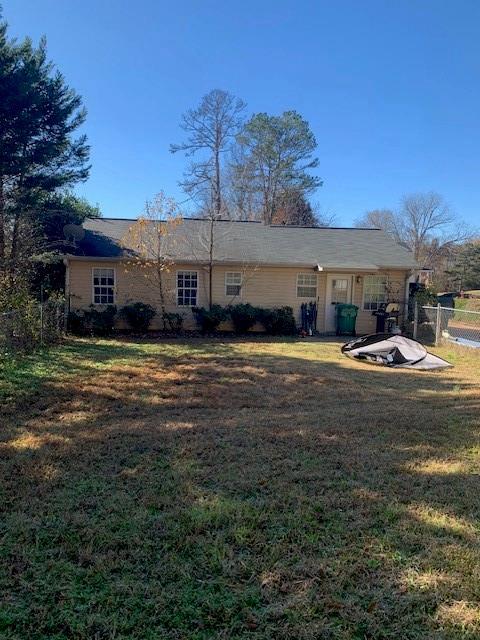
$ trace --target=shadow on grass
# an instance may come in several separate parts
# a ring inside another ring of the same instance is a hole
[[[109,341],[91,341],[78,339],[65,342],[57,346],[18,357],[5,357],[0,362],[0,402],[4,408],[13,404],[29,402],[44,385],[48,386],[51,380],[83,374],[113,360],[126,360],[141,357],[144,353],[132,344]]]
[[[479,506],[476,480],[480,399],[467,376],[383,370],[337,358],[329,345],[317,347],[318,360],[309,359],[308,346],[258,341],[253,351],[238,343],[175,343],[159,345],[71,344],[57,362],[67,370],[41,380],[27,407],[8,416],[1,459],[4,522],[2,586],[11,596],[0,609],[5,638],[110,638],[160,638],[364,638],[478,638],[477,575],[480,565],[477,555]]]

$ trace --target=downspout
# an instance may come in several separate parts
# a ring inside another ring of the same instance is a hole
[[[407,325],[408,317],[408,310],[409,300],[410,280],[414,272],[410,270],[405,277],[404,301],[403,313],[403,317],[402,319],[404,327]]]

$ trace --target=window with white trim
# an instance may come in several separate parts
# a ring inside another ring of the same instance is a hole
[[[178,306],[192,307],[197,305],[198,279],[198,273],[195,271],[177,271],[177,302]]]
[[[317,297],[317,274],[301,274],[297,274],[297,297],[313,298]]]
[[[347,304],[349,301],[349,278],[333,278],[331,285],[331,304]]]
[[[373,311],[377,310],[387,302],[387,287],[388,281],[386,276],[374,275],[364,277],[363,298],[363,309]]]
[[[242,272],[225,272],[225,292],[226,296],[236,296],[240,295],[241,291],[242,283]]]
[[[115,270],[112,268],[93,268],[92,273],[92,280],[93,290],[92,292],[93,304],[103,304],[107,305],[114,304],[115,298]]]

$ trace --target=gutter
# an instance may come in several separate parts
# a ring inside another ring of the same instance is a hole
[[[68,254],[64,259],[65,266],[69,262],[79,261],[80,262],[118,262],[125,261],[131,259],[131,257],[122,256],[120,257],[115,257],[93,256],[77,256],[72,254]]]
[[[219,266],[223,265],[244,267],[247,265],[253,268],[258,267],[284,267],[308,269],[312,269],[323,272],[334,272],[343,271],[347,272],[358,271],[369,272],[383,270],[394,270],[411,271],[413,266],[401,265],[347,265],[343,264],[335,265],[330,264],[324,265],[308,263],[276,262],[263,262],[231,260],[215,260],[214,265]],[[95,256],[77,256],[69,254],[64,260],[72,261],[87,262],[123,262],[132,260],[132,256],[119,256],[115,257]],[[204,260],[180,259],[177,264],[199,265],[208,266],[210,261]]]

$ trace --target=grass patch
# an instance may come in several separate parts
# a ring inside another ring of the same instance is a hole
[[[339,354],[339,342],[283,340],[199,341],[144,342],[76,340],[21,361],[3,363],[0,369],[0,636],[6,640],[43,639],[244,639],[477,638],[480,633],[480,609],[478,588],[480,409],[478,354],[450,345],[435,351],[455,363],[455,369],[435,373],[391,370],[351,361]]]
[[[472,298],[455,298],[454,306],[457,311],[454,316],[456,320],[463,321],[472,324],[478,323],[475,314],[462,313],[462,311],[470,311],[478,313],[480,312],[480,299]]]

